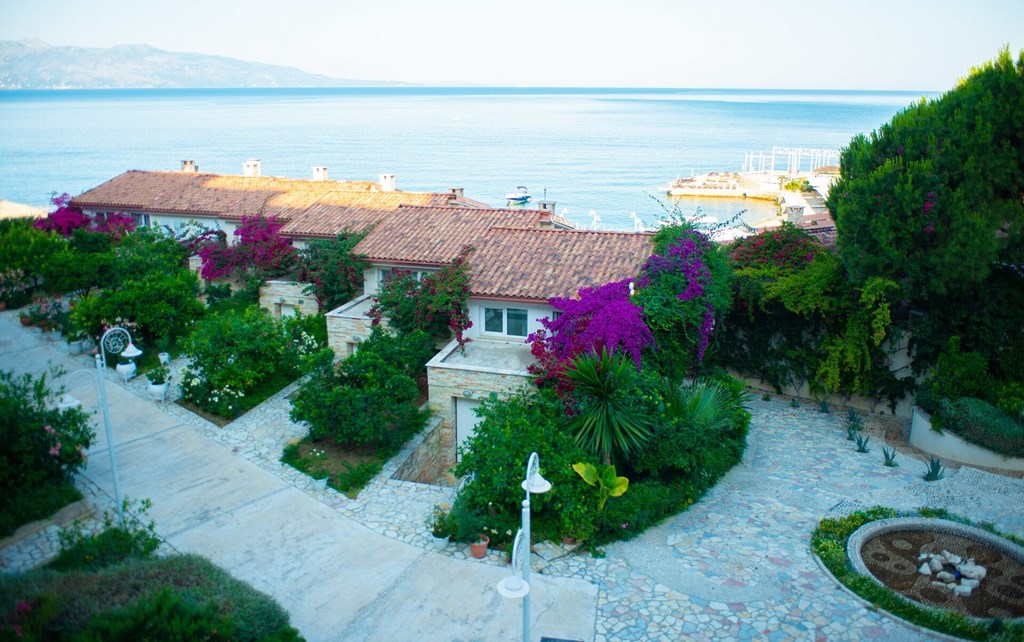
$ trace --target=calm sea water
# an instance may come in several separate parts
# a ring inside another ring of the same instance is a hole
[[[425,88],[326,89],[0,91],[0,199],[46,206],[50,192],[80,193],[128,169],[177,170],[182,159],[194,159],[203,171],[240,175],[245,159],[260,158],[264,175],[310,178],[312,166],[327,165],[331,179],[376,179],[380,173],[396,173],[398,189],[436,191],[463,186],[467,196],[495,206],[505,206],[504,193],[525,184],[539,201],[546,194],[562,214],[586,226],[596,211],[606,229],[632,229],[631,211],[652,224],[664,210],[651,196],[664,200],[665,185],[674,178],[707,171],[740,171],[746,153],[773,147],[842,148],[854,134],[871,132],[922,95],[916,92],[872,92],[846,91]],[[700,202],[703,213],[723,219],[742,208],[753,208],[747,220],[766,216],[755,202]],[[684,201],[687,213],[699,204]]]

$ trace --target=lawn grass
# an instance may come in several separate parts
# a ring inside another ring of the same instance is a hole
[[[0,537],[6,537],[12,534],[23,525],[48,518],[65,506],[81,499],[83,495],[69,482],[57,482],[34,488],[20,489],[16,493],[0,494]]]

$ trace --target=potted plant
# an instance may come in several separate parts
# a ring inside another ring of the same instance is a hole
[[[330,473],[327,469],[325,459],[326,452],[321,449],[313,448],[309,455],[307,471],[312,478],[312,487],[317,490],[325,490],[329,481]]]
[[[460,541],[469,542],[471,556],[479,559],[485,557],[488,545],[490,541],[488,536],[483,533],[483,518],[469,507],[465,501],[457,501],[452,510],[452,519],[456,537]]]
[[[137,370],[137,367],[133,360],[123,357],[119,357],[117,365],[115,369],[116,371],[126,382],[134,376]]]
[[[149,391],[152,396],[161,400],[165,399],[169,385],[170,373],[168,368],[165,365],[161,364],[147,371],[147,377],[149,381]]]
[[[449,506],[442,504],[436,504],[427,518],[427,526],[430,530],[433,538],[433,545],[439,550],[444,550],[448,545],[452,531],[452,518]]]
[[[85,340],[87,336],[85,332],[79,329],[69,329],[65,337],[68,344],[69,353],[74,356],[82,354],[84,351]]]

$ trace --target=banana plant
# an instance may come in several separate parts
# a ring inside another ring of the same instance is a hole
[[[618,476],[614,465],[604,465],[597,467],[589,463],[580,462],[573,465],[573,470],[579,474],[586,484],[599,488],[599,511],[602,512],[609,497],[617,497],[623,495],[628,488],[629,481],[626,477]]]

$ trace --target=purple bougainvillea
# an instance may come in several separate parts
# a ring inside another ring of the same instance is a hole
[[[579,289],[578,299],[562,298],[553,298],[548,301],[561,314],[554,320],[545,319],[541,321],[546,331],[532,334],[526,341],[534,345],[533,353],[543,365],[546,359],[537,353],[547,352],[557,363],[565,363],[581,353],[589,351],[599,352],[603,348],[611,352],[621,352],[629,355],[639,369],[641,365],[641,353],[644,348],[654,343],[654,338],[644,319],[643,309],[630,300],[629,278],[597,287]]]

